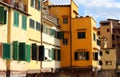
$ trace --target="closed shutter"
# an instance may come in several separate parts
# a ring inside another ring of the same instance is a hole
[[[7,10],[4,10],[4,24],[8,23],[7,22]]]
[[[19,60],[22,61],[26,61],[26,44],[21,42],[20,44],[19,42]]]
[[[79,53],[75,52],[74,57],[75,60],[78,60],[78,54]]]
[[[38,10],[40,10],[40,0],[38,0]]]
[[[44,61],[44,46],[39,46],[39,61]]]
[[[19,13],[16,11],[14,11],[14,26],[18,27],[19,25]]]
[[[34,42],[32,45],[32,60],[37,60],[37,46]]]
[[[26,45],[26,61],[29,62],[30,62],[31,56],[31,46],[30,45]]]
[[[95,60],[98,60],[98,52],[93,53],[95,54]]]
[[[34,0],[31,0],[31,6],[34,7]]]
[[[2,57],[3,48],[3,44],[1,42],[0,44],[0,57]]]
[[[86,53],[85,57],[86,55],[86,60],[89,60],[89,52],[84,52]]]
[[[26,20],[27,20],[26,16],[22,16],[22,29],[25,30],[26,30]]]
[[[57,38],[59,39],[63,39],[64,37],[64,32],[57,32]]]
[[[55,37],[55,30],[53,29],[51,29],[51,35]]]
[[[11,53],[10,55],[11,51],[11,45],[7,43],[4,43],[3,46],[3,59],[10,60],[10,57]]]
[[[61,59],[61,52],[58,48],[58,61],[62,60]]]
[[[4,7],[0,6],[0,23],[3,24],[4,24]]]
[[[53,47],[50,51],[50,59],[51,57],[53,61],[54,59],[54,50]]]
[[[19,56],[18,58],[19,54],[19,49],[18,44],[19,46],[18,41],[13,41],[13,60],[18,60]]]

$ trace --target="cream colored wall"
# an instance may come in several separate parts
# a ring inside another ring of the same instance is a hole
[[[109,50],[109,54],[106,54],[104,49],[103,51],[102,49],[102,55],[103,53],[101,60],[102,58],[102,64],[103,62],[102,66],[102,69],[116,69],[116,50],[114,49],[106,49]],[[105,61],[112,61],[112,65],[107,65],[106,66]]]

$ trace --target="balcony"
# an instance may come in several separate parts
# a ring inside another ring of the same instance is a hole
[[[20,1],[12,0],[0,0],[0,1],[12,6],[16,9],[20,10],[21,11],[26,12],[27,10],[26,11],[26,6],[23,2],[19,0]]]
[[[58,19],[54,16],[50,14],[49,14],[44,10],[42,10],[42,18],[47,20],[57,25],[58,25]]]

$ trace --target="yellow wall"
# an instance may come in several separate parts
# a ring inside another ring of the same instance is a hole
[[[71,1],[71,17],[74,18],[78,15],[78,7],[74,1]]]
[[[62,54],[61,61],[61,67],[68,66],[70,66],[70,55],[69,57],[70,53],[70,6],[68,5],[66,6],[62,6],[64,7],[58,6],[54,6],[49,8],[50,14],[52,14],[56,16],[58,19],[59,17],[59,24],[61,27],[61,31],[64,31],[64,38],[68,38],[68,45],[63,45],[62,40],[60,41],[61,49],[61,56]],[[63,24],[63,17],[68,17],[68,24]]]
[[[92,32],[91,28],[93,24],[91,24],[91,20],[93,20],[89,17],[85,17],[87,18],[76,18],[72,19],[72,65],[75,66],[90,66],[92,63],[92,33],[91,30]],[[76,50],[77,52],[77,49],[85,49],[90,52],[90,60],[88,61],[83,60],[75,61],[74,58],[74,54]],[[77,36],[77,32],[81,32],[84,31],[86,32],[86,39],[78,39]]]
[[[116,49],[102,49],[102,54],[103,54],[102,58],[102,62],[103,64],[102,65],[102,69],[116,69]],[[106,61],[112,61],[112,65],[106,65]],[[109,50],[109,54],[108,54],[104,51]]]

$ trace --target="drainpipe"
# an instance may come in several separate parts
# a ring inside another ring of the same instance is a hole
[[[70,67],[72,67],[72,22],[71,21],[72,17],[71,13],[72,15],[72,0],[70,0]]]
[[[7,29],[8,33],[7,31],[7,43],[10,43],[11,41],[11,25],[12,27],[11,23],[13,22],[11,20],[12,16],[11,18],[12,9],[10,8],[8,8],[8,23],[7,27],[8,25]],[[6,77],[10,77],[10,60],[6,60]]]

